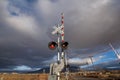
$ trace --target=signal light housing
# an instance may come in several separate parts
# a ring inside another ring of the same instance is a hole
[[[56,49],[57,45],[57,43],[52,41],[53,42],[49,42],[48,45],[49,49],[54,50]]]
[[[68,44],[70,43],[67,42],[62,42],[61,45],[62,50],[63,49],[67,49],[68,48]]]

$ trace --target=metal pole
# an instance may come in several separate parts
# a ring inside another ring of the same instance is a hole
[[[59,33],[57,33],[58,39],[58,65],[60,62],[60,38]],[[57,76],[57,80],[60,80],[60,72],[58,72]]]
[[[58,72],[57,76],[57,80],[60,80],[60,72]]]
[[[115,49],[111,43],[109,43],[110,48],[111,47],[115,54],[118,59],[120,59],[120,57],[117,50],[115,50]]]
[[[57,34],[58,36],[58,64],[60,61],[60,38],[59,34]]]
[[[61,34],[62,42],[64,42],[64,15],[65,14],[61,13],[61,29],[62,33]]]

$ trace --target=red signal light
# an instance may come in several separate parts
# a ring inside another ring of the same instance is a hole
[[[55,48],[55,46],[54,45],[50,45],[50,48]]]
[[[51,43],[50,41],[48,45],[49,49],[54,50],[56,49],[57,45],[57,43],[52,41]]]

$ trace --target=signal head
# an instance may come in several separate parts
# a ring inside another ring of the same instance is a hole
[[[57,43],[52,41],[53,42],[49,42],[48,45],[49,49],[54,50],[56,49],[57,45]]]
[[[61,45],[62,49],[67,49],[68,48],[68,44],[70,43],[66,42],[62,42]]]

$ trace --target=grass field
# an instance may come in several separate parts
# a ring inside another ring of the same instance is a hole
[[[120,80],[120,71],[81,71],[79,72],[69,73],[67,77],[66,77],[65,73],[61,73],[61,80]],[[44,74],[26,74],[12,73],[1,73],[0,76],[0,80],[48,80],[48,74],[42,73]]]
[[[0,74],[0,80],[48,80],[48,74],[15,74],[17,73],[12,74],[2,73],[4,74]]]

